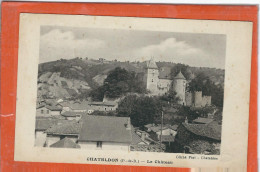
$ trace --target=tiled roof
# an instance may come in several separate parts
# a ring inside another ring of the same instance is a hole
[[[61,108],[56,106],[52,106],[46,105],[45,107],[50,110],[53,111],[61,111],[62,109]]]
[[[36,123],[35,130],[43,130],[43,131],[47,129],[53,125],[54,125],[59,122],[63,122],[64,120],[55,119],[51,118],[36,118]]]
[[[207,124],[213,121],[213,119],[208,118],[204,118],[200,117],[192,121],[195,123],[198,123]]]
[[[70,139],[65,137],[64,139],[60,140],[57,142],[51,145],[50,146],[50,147],[59,148],[80,148],[80,145],[77,144]]]
[[[89,107],[88,102],[75,103],[69,102],[63,102],[59,104],[64,107],[69,107],[74,110],[87,110]]]
[[[61,115],[65,117],[75,117],[80,115],[84,115],[86,113],[82,112],[75,112],[71,111],[67,111],[61,114]]]
[[[57,125],[52,125],[51,127],[46,130],[47,135],[48,134],[63,135],[78,135],[80,131],[82,124],[81,122],[71,121],[66,121],[68,122],[60,123],[55,124]]]
[[[201,136],[206,137],[217,140],[221,140],[221,125],[213,124],[212,125],[206,124],[196,124],[182,123],[183,126],[189,131],[195,134],[196,135],[197,135]]]
[[[171,79],[171,67],[161,67],[159,71],[159,78],[162,79]]]
[[[144,142],[145,143],[137,133],[132,129],[132,140],[131,145],[135,145],[141,142]]]
[[[88,115],[84,116],[82,120],[83,124],[79,135],[79,141],[103,141],[112,142],[127,143],[131,143],[132,141],[132,136],[131,129],[127,131],[126,125],[129,121],[130,123],[130,118],[126,117],[103,116],[102,116],[101,116]]]
[[[74,96],[78,94],[74,89],[66,88],[66,90],[70,96]]]
[[[181,71],[173,78],[178,79],[186,79],[183,75]]]

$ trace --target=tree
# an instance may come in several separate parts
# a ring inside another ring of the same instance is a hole
[[[168,91],[170,92],[168,92],[164,95],[160,97],[161,100],[168,103],[172,105],[175,104],[177,104],[180,99],[179,98],[177,95],[178,94],[174,91],[173,90],[171,86],[171,89]]]
[[[161,106],[160,100],[154,97],[149,97],[143,96],[139,97],[135,95],[131,95],[126,97],[119,103],[119,105],[117,111],[117,115],[120,116],[126,117],[130,117],[131,119],[132,124],[136,127],[140,127],[142,130],[144,126],[145,125],[149,123],[153,123],[158,120],[159,117],[160,119],[161,109],[162,111]]]
[[[137,76],[135,72],[129,72],[122,68],[118,67],[111,71],[110,71],[107,77],[104,81],[104,84],[97,89],[94,89],[91,93],[92,97],[95,99],[99,99],[99,100],[103,99],[104,95],[105,93],[107,97],[112,98],[117,98],[122,96],[126,94],[127,93],[133,92],[138,93],[144,93],[146,90],[142,82]]]

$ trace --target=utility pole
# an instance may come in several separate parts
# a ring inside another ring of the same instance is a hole
[[[163,111],[162,109],[161,116],[161,132],[160,139],[160,143],[161,153],[162,151],[162,135],[163,121]]]

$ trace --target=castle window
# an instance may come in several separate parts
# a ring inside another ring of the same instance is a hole
[[[153,83],[153,78],[152,81]]]

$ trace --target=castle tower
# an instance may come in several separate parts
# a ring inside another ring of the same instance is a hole
[[[197,107],[201,107],[202,105],[202,91],[195,91],[194,95],[195,93],[194,98],[194,106]]]
[[[145,77],[144,79],[146,84],[146,89],[150,91],[152,95],[157,95],[158,93],[158,87],[157,87],[159,80],[159,71],[158,66],[157,66],[155,61],[152,58],[151,60],[147,62]]]
[[[186,105],[185,97],[186,87],[186,79],[181,72],[181,71],[174,77],[173,84],[173,91],[175,91],[180,100],[179,99],[179,104],[184,105]]]

